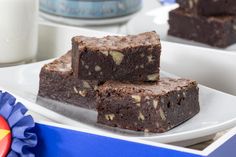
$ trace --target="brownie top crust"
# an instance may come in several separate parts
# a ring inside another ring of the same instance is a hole
[[[52,62],[48,64],[44,65],[43,69],[44,69],[51,72],[60,72],[64,73],[63,72],[67,73],[70,72],[72,73],[71,62],[71,51],[68,52],[64,55],[58,59],[57,59]]]
[[[231,15],[226,15],[210,16],[206,16],[208,17],[202,16],[198,16],[198,15],[194,13],[186,12],[183,10],[179,8],[175,9],[170,12],[170,14],[175,13],[179,14],[180,15],[192,17],[195,17],[200,18],[198,17],[205,19],[210,22],[213,21],[224,23],[231,20],[235,20],[236,19],[235,16]]]
[[[126,48],[130,48],[140,46],[151,46],[156,45],[160,47],[161,46],[159,37],[156,32],[152,31],[154,32],[148,32],[137,35],[119,36],[108,36],[101,38],[92,37],[78,36],[72,38],[72,43],[77,43],[80,49],[88,48],[88,49],[96,51],[99,50],[107,51],[112,50],[121,50]]]
[[[143,82],[132,84],[127,82],[123,83],[114,81],[109,81],[107,82],[103,85],[99,87],[99,91],[102,92],[109,91],[107,90],[113,91],[120,94],[121,95],[132,94],[147,95],[145,94],[152,95],[163,95],[168,93],[172,91],[180,90],[184,88],[193,86],[197,86],[197,82],[193,80],[185,79],[177,79],[167,78],[163,78],[157,83],[143,83]]]
[[[178,3],[181,9],[187,12],[192,12],[196,14],[204,16],[208,16],[227,15],[235,15],[236,13],[236,1],[234,0],[176,0],[176,3]]]

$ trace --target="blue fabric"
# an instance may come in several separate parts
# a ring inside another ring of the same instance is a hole
[[[106,137],[92,134],[75,131],[56,127],[45,125],[40,124],[36,124],[35,130],[38,136],[38,144],[33,151],[34,151],[37,157],[66,157],[64,156],[73,157],[200,157],[200,155],[195,155],[183,152],[157,147],[142,144],[116,139]]]
[[[37,138],[36,133],[32,132],[32,128],[34,128],[35,124],[33,118],[29,115],[25,115],[27,111],[27,110],[24,106],[24,105],[18,102],[16,104],[16,99],[11,95],[9,93],[0,91],[0,114],[8,123],[11,129],[12,139],[11,149],[8,155],[8,157],[19,157],[17,156],[26,157],[33,157],[35,156],[29,149],[36,146],[37,144]]]

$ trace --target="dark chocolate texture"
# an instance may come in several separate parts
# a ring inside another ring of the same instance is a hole
[[[40,75],[40,79],[39,90],[38,95],[42,97],[51,99],[66,103],[75,105],[81,107],[91,109],[96,109],[96,105],[95,100],[96,92],[98,85],[98,81],[85,80],[81,80],[76,78],[74,78],[71,66],[71,52],[68,52],[68,53],[58,59],[55,60],[51,63],[44,65],[41,70]]]
[[[160,133],[165,132],[179,125],[192,117],[198,113],[200,109],[198,97],[199,93],[199,90],[195,81],[184,79],[175,79],[165,78],[161,79],[159,83],[144,83],[136,84],[122,83],[111,81],[107,82],[103,85],[99,87],[99,91],[97,104],[98,118],[98,123],[103,124],[109,126],[132,130],[137,131],[142,131],[147,132]]]
[[[182,38],[199,42],[207,44],[213,46],[221,48],[224,48],[233,44],[236,42],[236,17],[232,16],[226,16],[208,17],[198,16],[192,13],[188,13],[178,8],[174,10],[169,13],[169,25],[170,27],[168,33],[170,35]]]
[[[193,13],[200,15],[206,16],[231,15],[236,15],[236,0],[176,0],[176,1],[180,6],[180,8],[186,12]]]
[[[107,36],[103,38],[99,38],[79,36],[73,38],[72,41],[73,46],[72,51],[73,57],[72,64],[75,77],[80,79],[105,81],[110,80],[143,81],[155,81],[159,80],[159,70],[160,62],[161,46],[160,41],[158,35],[154,32],[148,32],[141,34],[137,35],[121,36]]]

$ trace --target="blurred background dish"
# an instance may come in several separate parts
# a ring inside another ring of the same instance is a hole
[[[100,25],[116,23],[121,23],[129,20],[133,16],[130,16],[134,14],[140,10],[142,6],[142,0],[40,0],[40,6],[41,16],[52,21],[62,23],[73,25]]]

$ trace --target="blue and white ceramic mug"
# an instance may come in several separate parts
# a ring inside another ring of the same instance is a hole
[[[136,12],[141,8],[142,4],[142,0],[40,0],[40,9],[42,12],[57,16],[67,17],[69,18],[90,19],[99,19],[110,18],[119,17],[135,13]]]

